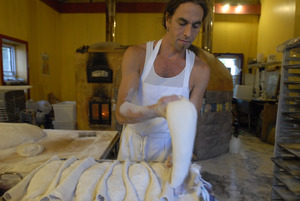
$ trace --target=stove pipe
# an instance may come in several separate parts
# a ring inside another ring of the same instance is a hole
[[[215,6],[215,0],[208,0],[207,3],[208,9],[208,13],[203,25],[202,42],[202,48],[207,51],[211,53],[212,53],[212,40],[213,26],[214,20]]]
[[[116,0],[106,0],[106,42],[115,42],[115,37],[116,19]]]

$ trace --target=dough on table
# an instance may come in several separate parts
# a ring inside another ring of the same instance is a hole
[[[197,121],[197,112],[196,108],[192,102],[185,98],[168,103],[166,110],[166,117],[168,124],[170,132],[172,143],[172,153],[173,161],[170,185],[175,189],[181,185],[188,174],[193,152],[194,141],[196,133]]]
[[[44,150],[44,146],[40,144],[36,143],[24,143],[26,144],[22,144],[17,147],[16,152],[19,155],[25,157],[29,157],[37,155],[43,152]]]
[[[0,123],[0,139],[1,137],[0,144],[0,149],[4,149],[14,147],[26,142],[35,142],[39,140],[45,136],[46,135],[40,127],[25,123]]]

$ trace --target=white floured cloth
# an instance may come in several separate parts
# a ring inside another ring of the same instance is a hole
[[[69,173],[59,184],[51,193],[42,199],[43,201],[60,200],[73,200],[73,198],[75,194],[75,190],[79,179],[82,173],[87,169],[96,163],[96,162],[92,157],[88,157],[80,162],[80,164]],[[68,170],[68,168],[64,170],[64,171]]]
[[[97,188],[96,199],[98,201],[109,200],[109,197],[107,187],[107,181],[110,176],[111,175],[113,170],[116,165],[120,163],[119,161],[114,161],[107,170],[103,176],[98,184]]]
[[[75,200],[78,201],[92,201],[96,193],[95,190],[98,183],[101,178],[104,174],[111,163],[112,162],[102,162],[104,163],[99,163],[91,167],[84,172],[79,179],[75,194]]]
[[[169,185],[172,169],[167,167],[162,163],[154,163],[150,164],[143,162],[140,163],[127,161],[123,162],[117,161],[109,161],[97,162],[91,157],[74,161],[74,159],[63,161],[56,168],[56,174],[51,173],[52,183],[51,178],[43,179],[48,181],[44,183],[38,183],[38,179],[33,179],[40,177],[42,172],[48,171],[49,167],[54,167],[61,161],[56,157],[54,157],[32,172],[18,184],[5,193],[5,198],[9,201],[13,200],[18,201],[23,200],[31,200],[29,201],[40,200],[75,201],[119,201],[123,200],[128,201],[183,201],[197,201],[199,200],[210,201],[210,195],[207,189],[211,189],[211,185],[202,179],[200,173],[200,166],[195,164],[190,165],[189,174],[184,183],[179,193]],[[28,192],[30,183],[30,191],[40,193],[46,192],[43,196],[31,197],[34,199],[29,199],[29,195],[34,195]],[[45,190],[46,185],[49,189]]]
[[[128,160],[126,160],[124,164],[124,178],[123,176],[124,180],[125,186],[127,190],[127,195],[126,193],[125,201],[139,201],[137,193],[134,187],[129,178],[129,173],[128,175],[129,170],[129,166],[130,167],[132,163]]]
[[[117,160],[147,161],[145,162],[156,161],[165,161],[172,151],[171,139],[167,122],[165,118],[158,117],[139,123],[125,125],[121,136],[121,142]],[[192,69],[194,65],[195,54],[189,50],[186,50],[186,64],[182,72],[176,76],[168,78],[161,77],[155,73],[154,66],[154,62],[159,51],[162,40],[159,40],[154,48],[154,41],[152,41],[147,43],[145,64],[142,73],[138,90],[133,102],[134,104],[142,106],[151,105],[155,104],[162,96],[179,95],[189,99],[189,95],[190,91],[189,86],[189,80]]]
[[[41,169],[47,164],[51,163],[52,161],[56,161],[60,159],[57,156],[53,156],[53,157],[37,168],[30,173],[21,181],[15,186],[6,192],[4,195],[5,200],[10,201],[19,201],[27,192],[27,188],[33,176]]]

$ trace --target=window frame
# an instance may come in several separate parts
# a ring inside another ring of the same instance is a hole
[[[3,66],[3,62],[2,47],[6,45],[9,45],[14,46],[14,44],[18,44],[25,45],[26,51],[26,62],[27,80],[27,85],[29,85],[30,81],[29,77],[29,73],[28,56],[28,42],[23,40],[8,36],[0,34],[0,45],[1,49],[0,54],[0,85],[5,85],[4,77]],[[28,94],[29,96],[29,93]]]
[[[237,75],[238,77],[237,83],[233,85],[241,85],[243,81],[243,71],[244,57],[243,53],[214,53],[214,55],[218,58],[233,58],[238,59],[238,68],[240,69],[240,73]]]

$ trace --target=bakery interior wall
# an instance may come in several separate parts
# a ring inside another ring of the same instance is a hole
[[[101,42],[105,42],[105,13],[77,14],[61,14],[48,6],[39,0],[9,0],[11,1],[0,0],[0,34],[28,41],[29,47],[28,57],[30,70],[30,84],[34,87],[30,90],[31,98],[35,100],[47,100],[48,93],[53,93],[61,100],[76,100],[75,89],[74,54],[76,49],[82,46]],[[217,14],[214,19],[213,36],[213,52],[220,52],[243,53],[246,63],[248,58],[256,58],[257,52],[262,52],[266,55],[271,54],[277,54],[280,60],[281,55],[276,52],[276,46],[289,39],[300,35],[299,27],[296,25],[299,20],[299,7],[300,2],[297,0],[261,0],[261,15],[225,15]],[[117,13],[116,18],[117,24],[115,42],[122,45],[131,45],[157,39],[163,36],[164,32],[162,28],[161,21],[162,14],[158,13]],[[49,56],[49,64],[50,70],[48,75],[43,75],[41,65],[41,55],[45,53]],[[200,37],[195,40],[195,45],[201,46],[201,39]],[[243,71],[247,71],[244,64]]]

